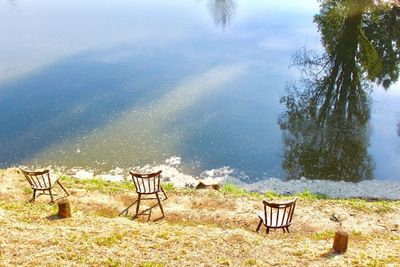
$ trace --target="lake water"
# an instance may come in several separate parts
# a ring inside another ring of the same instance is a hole
[[[287,96],[290,84],[300,79],[300,70],[293,66],[293,55],[302,48],[324,54],[320,31],[313,19],[320,11],[318,1],[173,0],[125,1],[26,1],[11,0],[0,3],[0,167],[23,164],[44,166],[48,164],[109,170],[118,167],[127,168],[147,164],[158,164],[173,156],[180,156],[182,172],[197,175],[204,171],[228,166],[254,181],[267,177],[328,179],[356,181],[371,179],[400,181],[400,84],[394,80],[387,90],[375,83],[368,101],[369,117],[361,125],[360,135],[353,135],[352,139],[340,138],[327,146],[342,147],[340,142],[352,145],[337,152],[338,157],[319,159],[308,163],[292,157],[306,158],[303,150],[299,153],[287,141],[288,133],[298,138],[297,132],[283,131],[282,120],[287,109],[281,98]],[[323,141],[318,153],[330,153]],[[362,172],[364,164],[368,165],[368,173]],[[336,135],[342,137],[342,128],[338,129]],[[315,173],[312,169],[322,170]]]

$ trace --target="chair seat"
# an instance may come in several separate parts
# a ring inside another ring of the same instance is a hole
[[[137,190],[137,193],[146,194],[152,194],[160,192],[160,190],[156,190],[153,189],[149,190]]]

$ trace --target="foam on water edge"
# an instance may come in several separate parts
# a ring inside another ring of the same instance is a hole
[[[130,180],[128,170],[141,173],[148,173],[162,170],[163,182],[172,182],[176,188],[186,188],[195,187],[201,179],[213,180],[220,183],[233,183],[249,191],[264,193],[268,191],[273,191],[282,194],[293,194],[303,192],[307,190],[313,193],[320,194],[336,198],[358,197],[388,199],[400,199],[400,183],[392,181],[368,180],[356,183],[352,182],[319,180],[310,180],[304,177],[297,180],[290,180],[286,181],[273,177],[266,177],[256,182],[249,182],[250,178],[246,173],[238,171],[227,166],[219,168],[204,171],[197,177],[186,174],[179,170],[181,159],[180,157],[169,157],[163,164],[138,166],[130,168],[124,169],[118,167],[107,172],[99,172],[95,170],[90,170],[77,167],[70,169],[63,167],[47,166],[52,170],[59,173],[65,173],[73,177],[80,179],[89,179],[95,177],[110,181],[121,181]]]

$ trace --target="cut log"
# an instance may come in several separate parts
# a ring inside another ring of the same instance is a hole
[[[58,202],[58,207],[59,211],[58,212],[58,216],[61,218],[68,218],[72,216],[71,213],[71,208],[70,201],[68,199],[64,199]]]
[[[335,233],[333,248],[333,250],[337,253],[341,254],[345,252],[346,252],[348,244],[348,233],[343,231],[339,231]]]
[[[202,181],[201,179],[196,187],[196,189],[210,189],[219,190],[220,188],[220,184],[216,181],[212,179],[203,179]]]

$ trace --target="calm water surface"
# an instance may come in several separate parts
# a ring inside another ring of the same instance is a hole
[[[205,170],[227,166],[248,174],[254,181],[263,177],[296,178],[303,176],[314,178],[357,181],[370,178],[400,181],[400,85],[394,78],[388,90],[374,82],[372,93],[365,88],[368,97],[365,106],[355,105],[366,118],[352,127],[334,124],[325,130],[312,126],[307,113],[302,112],[303,120],[298,121],[284,100],[293,84],[301,78],[299,67],[293,67],[293,57],[299,49],[313,50],[320,55],[325,52],[314,16],[320,12],[319,3],[315,1],[244,1],[226,0],[116,1],[10,1],[0,1],[0,167],[21,164],[55,164],[69,167],[78,166],[107,170],[117,167],[127,168],[138,165],[162,163],[171,156],[182,157],[182,170],[196,175]],[[330,116],[326,122],[342,120]],[[298,125],[308,125],[304,131]]]

